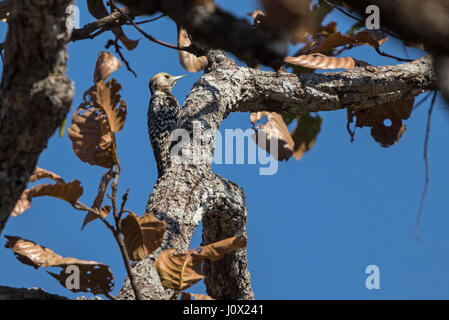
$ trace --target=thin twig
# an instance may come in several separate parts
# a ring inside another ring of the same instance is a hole
[[[112,44],[114,47],[116,52],[120,57],[120,58],[124,63],[127,69],[137,78],[137,75],[135,71],[131,68],[129,63],[122,53],[121,51],[121,47],[118,43],[118,38],[117,38],[114,40],[111,39],[106,43],[105,48],[108,49]]]
[[[117,190],[118,180],[120,173],[120,169],[118,165],[117,170],[113,181],[111,185],[112,191],[112,196],[110,197],[112,200],[112,208],[116,226],[116,232],[114,232],[114,236],[119,246],[126,269],[136,298],[138,300],[144,300],[138,287],[137,282],[131,267],[129,255],[125,244],[123,239],[123,235],[121,221],[119,213],[117,209]]]
[[[109,3],[127,19],[129,23],[135,27],[144,37],[151,41],[171,49],[186,51],[193,54],[197,56],[201,56],[204,55],[204,52],[194,46],[193,44],[189,46],[185,47],[180,47],[155,38],[149,34],[147,33],[142,29],[124,12],[117,6],[114,0],[109,0]]]
[[[419,209],[414,229],[414,234],[417,241],[421,240],[420,239],[417,232],[419,224],[422,214],[423,206],[428,187],[429,183],[429,175],[428,152],[428,145],[430,133],[431,121],[431,117],[435,102],[437,93],[435,90],[432,100],[428,113],[426,131],[424,146],[424,154],[423,154],[425,165],[425,182],[424,187],[421,198],[420,203]]]
[[[104,223],[113,234],[120,249],[122,256],[135,296],[137,300],[143,300],[131,267],[129,255],[123,239],[123,235],[121,223],[121,214],[129,210],[124,209],[128,198],[129,188],[122,197],[122,201],[120,211],[117,210],[117,188],[120,171],[120,166],[117,160],[117,162],[114,173],[114,179],[111,185],[112,192],[112,196],[108,195],[107,196],[111,201],[113,214],[115,222],[115,227],[110,224],[100,213],[97,208],[91,208],[78,201],[72,206],[76,209],[79,210],[87,211],[93,214],[104,222]],[[107,297],[115,299],[112,295],[105,293]]]
[[[417,103],[413,106],[413,110],[415,110],[423,104],[430,96],[431,94],[432,96],[432,91],[429,92]]]
[[[133,211],[127,209],[123,209],[123,213],[129,213],[130,214],[135,212],[131,212]]]
[[[125,209],[124,208],[128,199],[129,191],[129,187],[122,197],[122,201],[121,206],[119,213],[119,220],[121,220],[122,216],[125,211],[129,211]]]
[[[104,28],[103,28],[101,29],[100,29],[89,36],[89,39],[93,39],[99,35],[109,30]]]
[[[375,48],[376,52],[380,55],[391,58],[395,59],[398,61],[405,62],[409,62],[414,60],[412,59],[407,59],[398,57],[381,51],[380,50],[379,48]],[[341,8],[334,4],[326,0],[324,0],[327,4],[331,6],[335,9],[352,18],[358,21],[363,23],[364,21],[359,18],[355,16],[350,14]],[[335,51],[333,55],[338,55],[342,53],[343,51],[351,49],[356,45],[352,44],[349,44],[340,49]],[[383,32],[399,39],[404,42],[404,40],[388,31],[387,29],[381,28],[382,32]],[[303,50],[304,48],[299,51],[299,52]],[[295,54],[296,55],[299,53]]]
[[[381,55],[387,57],[395,59],[402,62],[410,62],[415,60],[411,59],[402,58],[392,55],[386,53],[381,51],[380,50],[379,48],[375,48],[376,52]]]
[[[354,114],[353,110],[349,108],[347,108],[347,121],[346,128],[350,136],[350,142],[352,143],[354,142],[354,138],[356,131],[356,129],[357,127],[355,122],[354,128],[352,131],[349,124],[353,122]]]
[[[105,295],[105,296],[112,300],[116,300],[116,297],[113,295],[107,292],[103,294]]]
[[[157,43],[166,47],[178,50],[180,49],[179,47],[163,41],[159,40],[148,34],[137,25],[124,11],[117,6],[114,0],[109,0],[110,4],[126,18],[130,24],[134,26],[142,35],[151,41]]]
[[[1,59],[4,66],[5,63],[3,52],[4,48],[4,43],[0,43],[0,51]]]
[[[344,52],[344,51],[349,50],[353,48],[354,48],[354,44],[348,44],[339,49],[335,49],[335,51],[333,53],[334,56],[337,56]]]
[[[115,228],[102,216],[98,210],[87,206],[79,201],[77,201],[73,207],[77,210],[83,211],[87,211],[93,214],[98,218],[101,219],[108,229],[115,233]]]
[[[76,41],[86,39],[92,39],[104,32],[110,30],[115,27],[120,26],[126,23],[126,21],[122,15],[118,12],[112,12],[112,13],[104,17],[86,25],[79,29],[74,29],[72,33],[70,41]],[[129,12],[128,8],[123,10],[125,13]]]
[[[160,19],[161,18],[167,16],[164,14],[162,14],[158,16],[157,17],[141,21],[136,21],[135,24],[140,25],[138,24],[143,24],[151,22],[153,22]],[[127,25],[131,25],[131,23],[129,22],[124,23]]]

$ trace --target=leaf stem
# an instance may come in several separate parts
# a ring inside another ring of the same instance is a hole
[[[78,200],[73,206],[76,210],[87,211],[93,214],[98,218],[101,219],[106,226],[109,230],[114,233],[115,232],[115,228],[102,216],[98,210],[90,207],[82,203]]]
[[[117,190],[118,180],[120,173],[120,168],[117,163],[114,173],[114,179],[111,185],[112,191],[112,196],[107,195],[111,201],[113,214],[115,222],[115,227],[108,222],[100,213],[98,209],[89,207],[78,200],[73,206],[77,210],[87,211],[95,215],[97,218],[101,219],[106,226],[112,233],[119,247],[133,290],[137,300],[143,300],[143,297],[137,285],[137,282],[131,267],[129,255],[124,241],[121,223],[121,217],[124,212],[128,212],[128,210],[124,209],[128,198],[129,188],[122,197],[121,207],[119,212],[117,206]],[[114,300],[116,298],[106,292],[104,295]]]
[[[120,167],[116,166],[117,170],[118,171],[114,172],[115,176],[113,181],[111,185],[112,191],[111,201],[112,203],[113,214],[115,221],[116,228],[115,228],[113,233],[121,252],[122,256],[135,296],[137,300],[144,300],[139,289],[133,272],[131,267],[129,255],[125,244],[123,238],[123,234],[122,230],[121,219],[120,219],[124,205],[126,202],[129,190],[124,194],[123,198],[122,207],[119,213],[117,209],[117,188],[118,180],[120,173]]]

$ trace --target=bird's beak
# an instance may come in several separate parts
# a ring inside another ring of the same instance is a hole
[[[184,78],[186,76],[184,75],[179,75],[181,76],[176,76],[172,77],[172,82],[175,83],[180,79]]]

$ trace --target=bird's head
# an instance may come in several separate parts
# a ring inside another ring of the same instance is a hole
[[[179,76],[173,76],[167,73],[160,73],[156,75],[150,80],[149,87],[152,94],[157,91],[161,91],[170,94],[174,86],[178,80],[186,76],[183,75]]]

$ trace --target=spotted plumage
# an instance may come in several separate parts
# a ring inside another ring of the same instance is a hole
[[[170,165],[170,157],[171,135],[176,126],[180,111],[179,103],[171,93],[173,87],[182,76],[174,77],[165,73],[161,73],[156,75],[151,79],[150,84],[151,97],[148,112],[148,131],[155,159],[157,164],[158,176],[159,178],[163,176],[166,170]]]

